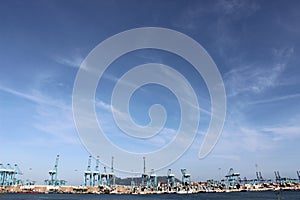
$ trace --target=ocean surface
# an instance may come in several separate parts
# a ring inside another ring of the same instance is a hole
[[[252,200],[256,199],[267,200],[278,200],[277,194],[271,190],[267,192],[251,192],[229,193],[210,193],[188,194],[190,195],[182,194],[170,194],[148,195],[97,195],[87,194],[83,195],[79,194],[0,194],[0,200],[163,200],[167,199],[190,200],[223,200]],[[282,191],[280,194],[280,200],[300,200],[300,191]]]

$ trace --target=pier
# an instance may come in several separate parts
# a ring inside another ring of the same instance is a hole
[[[13,165],[8,164],[5,166],[0,163],[0,193],[59,193],[82,194],[175,194],[187,194],[204,193],[227,192],[245,192],[278,191],[287,190],[300,191],[300,171],[297,171],[297,178],[293,178],[281,177],[279,171],[275,171],[275,180],[270,180],[264,179],[261,172],[256,169],[256,178],[248,180],[247,178],[241,179],[240,174],[231,168],[222,180],[210,180],[199,182],[191,181],[192,174],[188,173],[188,170],[184,168],[180,170],[182,175],[180,179],[176,178],[171,169],[168,169],[165,176],[158,176],[153,168],[147,172],[146,165],[146,158],[143,156],[143,169],[140,176],[134,182],[132,176],[125,179],[117,178],[114,171],[114,156],[112,159],[109,174],[106,170],[106,166],[103,166],[103,172],[100,168],[99,156],[97,155],[95,169],[92,171],[92,156],[88,156],[88,163],[87,168],[83,173],[83,185],[77,186],[67,185],[67,181],[58,179],[59,154],[57,155],[53,169],[49,170],[49,179],[45,180],[44,185],[36,185],[35,181],[21,180],[20,175],[23,175],[17,164]]]

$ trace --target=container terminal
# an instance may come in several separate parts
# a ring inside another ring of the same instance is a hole
[[[188,194],[210,192],[244,192],[248,191],[253,192],[265,191],[296,190],[300,191],[300,171],[296,171],[298,178],[291,178],[281,177],[279,171],[274,171],[275,179],[271,180],[264,179],[261,172],[256,169],[255,178],[249,180],[245,177],[241,178],[239,173],[232,168],[228,172],[222,180],[209,180],[201,182],[195,182],[191,181],[191,175],[187,169],[181,169],[181,179],[176,178],[171,169],[168,169],[165,176],[157,176],[153,168],[147,173],[146,166],[146,158],[143,156],[143,171],[139,178],[132,178],[122,179],[115,176],[114,169],[114,157],[112,157],[109,173],[106,166],[100,171],[100,165],[99,156],[97,156],[94,171],[92,168],[92,156],[89,156],[87,168],[83,173],[83,185],[77,186],[67,185],[67,181],[58,179],[59,155],[57,155],[53,169],[48,171],[49,178],[45,180],[43,185],[36,185],[36,182],[32,180],[21,180],[22,172],[17,164],[13,165],[8,164],[6,165],[0,164],[0,193],[63,193],[86,194],[166,194],[170,193],[183,194]]]

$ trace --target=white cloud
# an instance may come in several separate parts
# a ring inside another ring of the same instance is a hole
[[[240,161],[240,156],[236,155],[219,154],[214,154],[213,153],[212,158],[220,159],[231,160],[236,161]]]
[[[10,88],[4,87],[0,87],[0,91],[1,90],[16,96],[17,97],[25,99],[37,104],[36,105],[36,110],[30,114],[34,116],[35,118],[31,125],[36,129],[45,133],[51,134],[58,141],[64,143],[72,144],[76,144],[79,142],[76,134],[75,134],[75,129],[71,107],[60,100],[55,100],[50,98],[43,95],[38,91],[34,91],[30,94],[24,93]],[[44,137],[40,135],[41,139]]]
[[[36,109],[37,109],[37,113],[35,116],[35,120],[33,123],[33,127],[38,130],[49,134],[54,138],[52,139],[58,142],[56,143],[71,144],[80,144],[79,139],[77,136],[74,124],[72,112],[70,109],[62,109],[54,107],[50,107],[46,105],[38,105]]]
[[[238,18],[251,15],[261,8],[260,7],[258,3],[253,1],[245,0],[221,0],[217,2],[217,11],[220,11],[227,15],[230,15],[235,17]]]
[[[272,98],[259,100],[255,101],[252,101],[248,103],[250,104],[263,104],[276,102],[281,101],[287,100],[295,98],[299,98],[300,96],[300,94],[292,94],[290,95],[286,95]]]
[[[63,55],[56,55],[52,56],[52,59],[56,62],[63,65],[70,67],[77,68],[79,68],[81,64],[84,59],[84,57],[83,57],[78,49],[75,49],[71,54],[67,56]]]
[[[294,125],[282,125],[284,126],[279,126],[269,127],[262,129],[262,131],[270,134],[274,135],[274,140],[293,140],[297,138],[300,138],[300,126]]]
[[[276,58],[281,59],[289,59],[294,53],[294,47],[284,47],[282,48],[273,48],[272,51],[273,54]]]
[[[286,66],[285,64],[276,64],[272,66],[258,66],[254,63],[249,65],[238,68],[236,68],[228,72],[224,76],[224,80],[228,96],[229,97],[235,96],[247,92],[251,92],[255,94],[263,92],[269,88],[275,87],[279,84],[282,84],[278,80],[283,71],[285,70]]]
[[[40,94],[41,93],[37,91],[33,91],[32,94],[25,93],[6,87],[4,87],[0,86],[0,90],[11,94],[21,98],[26,99],[33,102],[38,104],[42,104],[50,106],[57,107],[63,109],[71,109],[71,107],[67,105],[60,101],[48,98]]]
[[[162,147],[166,145],[173,140],[176,136],[178,130],[172,128],[164,127],[163,128],[156,136],[155,136],[145,140],[140,140],[141,144],[147,143],[147,146],[151,146],[152,150],[153,148],[157,150]],[[97,101],[96,106],[102,110],[99,112],[101,124],[102,124],[109,127],[108,131],[111,136],[111,132],[115,131],[117,130],[113,128],[111,128],[116,126],[115,122],[114,122],[113,118],[109,117],[108,118],[109,114],[113,109],[117,114],[119,114],[121,118],[127,116],[128,114],[119,111],[112,106],[102,101]],[[184,145],[188,142],[186,142],[187,138],[179,138],[177,145]],[[124,136],[124,142],[127,137],[127,141],[129,139],[134,139],[129,137]],[[131,129],[135,129],[135,127],[126,127],[126,130]],[[189,135],[191,134],[186,134]]]
[[[246,127],[241,126],[239,127],[229,127],[225,128],[221,136],[219,141],[216,146],[213,154],[220,155],[234,155],[235,158],[238,159],[238,156],[244,156],[250,154],[269,151],[273,149],[276,146],[272,140],[272,136],[268,134],[265,134],[262,130],[258,129],[252,128],[251,129]]]

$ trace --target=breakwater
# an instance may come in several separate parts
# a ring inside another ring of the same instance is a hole
[[[213,185],[208,182],[193,182],[187,186],[179,185],[172,187],[166,187],[168,186],[160,183],[158,187],[144,186],[134,186],[136,187],[122,185],[118,185],[110,187],[108,186],[97,186],[93,187],[79,186],[60,186],[38,185],[30,185],[8,186],[2,186],[0,192],[3,193],[59,193],[82,194],[184,194],[207,193],[237,192],[247,192],[278,191],[291,190],[296,191],[300,191],[300,183],[287,183],[283,184],[277,183],[246,184],[230,186],[224,186],[219,184]]]

